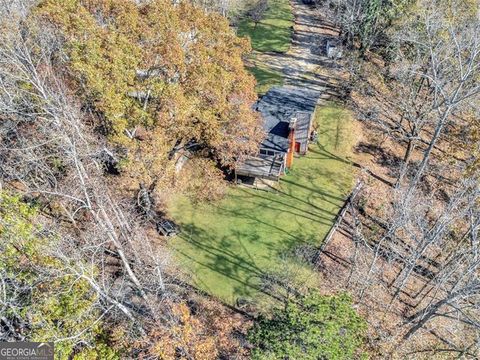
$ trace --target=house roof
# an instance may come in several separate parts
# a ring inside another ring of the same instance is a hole
[[[289,142],[288,138],[289,132],[289,122],[283,121],[272,121],[264,126],[267,133],[267,137],[263,141],[261,145],[263,149],[271,150],[279,152],[288,152]]]
[[[295,130],[296,131],[295,136],[295,140],[298,142],[302,143],[306,143],[309,137],[310,128],[311,124],[311,119],[312,115],[311,113],[303,112],[298,112],[296,115],[297,120]]]
[[[308,90],[310,89],[283,86],[285,87],[281,87],[273,88],[264,96],[258,101],[255,107],[261,114],[264,121],[264,128],[267,132],[267,136],[260,146],[264,149],[280,152],[287,152],[289,144],[288,138],[290,121],[294,117],[298,117],[298,112],[305,115],[301,115],[300,124],[297,125],[297,129],[300,128],[303,133],[306,125],[307,127],[309,122],[305,123],[305,119],[313,112],[319,95],[318,91]]]

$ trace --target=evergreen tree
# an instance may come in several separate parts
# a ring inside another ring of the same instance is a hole
[[[337,296],[323,296],[313,291],[303,298],[292,300],[287,303],[284,309],[275,310],[270,318],[261,318],[255,325],[249,335],[249,339],[255,347],[252,354],[254,359],[327,359],[331,360],[338,359],[353,359],[361,356],[359,349],[362,345],[366,324],[353,308],[351,298],[345,294]]]

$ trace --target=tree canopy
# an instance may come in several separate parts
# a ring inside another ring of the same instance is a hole
[[[211,165],[232,166],[239,158],[256,151],[261,134],[260,120],[251,107],[256,99],[254,78],[245,71],[242,58],[250,49],[248,40],[237,38],[226,19],[217,14],[208,14],[185,1],[175,6],[171,1],[157,0],[137,5],[133,2],[124,0],[72,0],[64,2],[45,0],[37,8],[36,15],[59,32],[65,41],[63,62],[67,65],[65,72],[75,93],[82,101],[84,110],[115,145],[128,149],[127,154],[121,163],[123,171],[140,182],[150,184],[166,179],[171,180],[176,151],[188,149],[197,156],[211,160]]]
[[[104,333],[101,313],[97,307],[99,298],[90,289],[86,281],[70,273],[67,267],[76,265],[66,263],[51,251],[55,239],[48,236],[48,232],[37,224],[35,208],[21,201],[19,197],[0,192],[0,275],[3,286],[3,297],[0,303],[0,311],[2,315],[2,322],[10,335],[9,340],[24,341],[55,341],[55,354],[57,359],[78,358],[98,358],[113,359],[119,356],[100,339]],[[88,342],[88,350],[77,342],[77,334],[83,335],[82,340]]]
[[[359,350],[363,342],[363,338],[366,327],[366,323],[355,311],[352,307],[352,299],[346,294],[335,296],[323,296],[313,291],[304,298],[292,300],[287,303],[284,309],[277,309],[270,318],[261,318],[249,334],[249,339],[256,347],[253,351],[253,359],[259,359],[353,359],[360,355]]]

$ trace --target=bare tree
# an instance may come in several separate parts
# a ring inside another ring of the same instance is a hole
[[[160,321],[162,297],[167,293],[163,272],[167,264],[168,256],[164,249],[154,244],[139,226],[133,203],[117,201],[103,174],[103,166],[100,160],[103,148],[109,144],[96,137],[84,123],[80,106],[61,78],[62,40],[52,30],[35,23],[23,22],[21,17],[4,25],[0,43],[0,118],[0,174],[3,181],[15,181],[21,183],[26,195],[35,197],[44,203],[46,212],[62,241],[56,250],[56,256],[69,263],[73,261],[80,266],[71,267],[72,274],[86,280],[105,303],[105,311],[117,310],[133,323],[143,334],[145,321]]]
[[[450,336],[447,346],[449,350],[473,357],[478,357],[479,353],[478,341],[480,337],[480,283],[479,278],[480,272],[479,243],[478,230],[480,226],[480,215],[478,205],[478,185],[471,186],[471,193],[464,197],[469,203],[468,210],[464,215],[466,231],[450,245],[444,244],[443,259],[440,269],[433,275],[428,294],[413,313],[406,319],[410,327],[404,335],[405,340],[409,339],[422,329],[428,330],[429,324],[440,329],[444,334],[448,334],[448,326],[452,328],[449,333],[454,334],[461,328],[461,336]],[[435,325],[436,320],[440,321]]]
[[[259,0],[251,10],[250,9],[249,16],[254,23],[254,27],[253,30],[255,31],[256,28],[263,18],[265,13],[268,8],[268,0]]]
[[[424,63],[418,63],[419,56],[414,57],[414,61],[409,67],[413,76],[419,76],[421,87],[426,82],[428,89],[428,95],[421,102],[431,115],[433,122],[432,134],[428,136],[426,148],[413,180],[413,184],[417,183],[424,174],[433,151],[449,122],[453,121],[452,117],[472,104],[478,99],[480,92],[480,84],[477,79],[480,69],[480,24],[477,18],[467,19],[460,21],[449,21],[446,14],[439,7],[433,6],[428,6],[419,23],[409,29],[421,28],[418,32],[407,32],[402,40],[403,43],[412,45],[421,53],[426,54]],[[412,116],[414,127],[416,123],[422,124],[424,116],[429,116],[420,112],[417,116]],[[406,158],[409,159],[409,153],[407,148]],[[405,166],[402,173],[406,171]]]

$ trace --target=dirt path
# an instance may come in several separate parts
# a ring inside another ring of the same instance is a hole
[[[338,76],[335,62],[327,58],[324,50],[327,39],[335,37],[339,34],[330,22],[313,6],[304,4],[301,0],[292,0],[292,8],[295,19],[291,46],[287,53],[276,53],[272,52],[264,53],[256,52],[254,63],[260,64],[280,73],[284,76],[284,86],[274,87],[267,92],[258,103],[257,108],[265,116],[274,116],[279,117],[286,121],[297,111],[312,111],[319,100],[327,99],[336,94],[335,90],[338,85]]]

